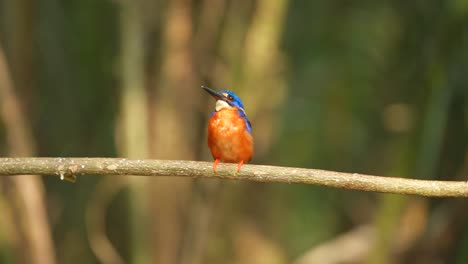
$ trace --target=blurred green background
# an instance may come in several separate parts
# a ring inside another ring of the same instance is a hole
[[[203,84],[218,89],[232,89],[242,98],[253,127],[256,153],[252,163],[311,168],[436,180],[468,180],[468,0],[426,1],[263,0],[251,1],[219,0],[79,0],[0,0],[0,155],[5,156],[117,157],[198,160],[212,160],[206,145],[206,123],[215,101],[199,88]],[[52,177],[20,176],[0,179],[0,263],[273,263],[468,263],[468,205],[465,199],[437,199],[368,193],[299,185],[140,177],[80,177],[74,185]]]

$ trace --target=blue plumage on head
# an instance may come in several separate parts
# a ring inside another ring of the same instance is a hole
[[[228,101],[228,104],[232,106],[244,109],[244,106],[242,101],[239,96],[238,96],[233,92],[229,90],[222,90],[218,93],[225,94],[223,93],[227,94],[232,97],[232,100]]]
[[[243,103],[239,96],[238,96],[233,92],[229,90],[220,90],[219,93],[228,95],[228,99],[230,99],[227,103],[231,106],[236,107],[241,109],[239,110],[238,111],[239,115],[243,118],[246,124],[247,129],[250,134],[252,130],[251,124],[246,115]]]

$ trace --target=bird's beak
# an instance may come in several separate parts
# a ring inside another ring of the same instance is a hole
[[[211,89],[206,86],[201,86],[204,90],[210,94],[211,96],[217,100],[227,101],[227,99],[221,94],[220,94],[217,92]]]

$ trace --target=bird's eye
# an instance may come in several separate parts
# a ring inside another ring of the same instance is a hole
[[[232,95],[229,95],[227,96],[228,100],[233,101],[234,99]]]

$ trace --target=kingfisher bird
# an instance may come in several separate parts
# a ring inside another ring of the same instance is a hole
[[[239,172],[243,164],[249,162],[253,155],[253,138],[251,134],[252,130],[251,124],[246,115],[243,103],[237,95],[231,91],[227,90],[216,91],[204,86],[201,87],[209,93],[212,97],[216,99],[215,110],[212,114],[208,122],[208,145],[215,161],[213,167],[215,173],[219,162],[238,163],[237,172]]]

